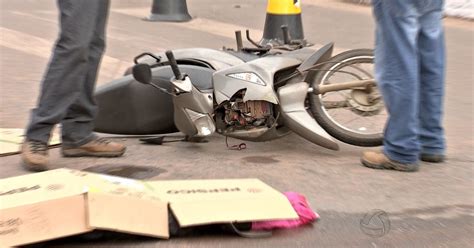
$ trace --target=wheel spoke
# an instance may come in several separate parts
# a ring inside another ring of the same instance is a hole
[[[356,145],[381,145],[382,141],[381,136],[382,135],[386,119],[386,111],[375,86],[375,91],[370,93],[369,88],[365,87],[345,89],[337,91],[332,91],[322,95],[316,96],[310,99],[316,108],[311,107],[322,127],[326,129],[330,134],[344,142]],[[373,51],[367,50],[353,50],[336,55],[323,66],[318,68],[318,72],[313,83],[314,87],[321,84],[328,85],[335,85],[339,83],[369,79],[373,78],[374,71],[373,60],[374,58]]]

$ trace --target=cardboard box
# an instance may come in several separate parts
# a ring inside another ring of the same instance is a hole
[[[158,199],[142,182],[134,180],[64,169],[50,171],[0,180],[0,245],[5,246],[17,246],[77,234],[88,232],[94,229],[103,229],[164,238],[169,238],[168,225],[162,224],[168,220],[167,209],[167,203]]]
[[[168,205],[181,227],[218,223],[245,222],[260,220],[296,219],[298,216],[285,196],[257,179],[153,181],[141,181],[111,176],[66,169],[60,169],[51,171],[0,180],[0,244],[10,246],[23,245],[86,232],[96,229],[102,229],[169,239],[168,220]]]
[[[219,223],[246,222],[261,220],[297,219],[298,215],[284,195],[257,179],[222,179],[217,180],[188,180],[166,181],[153,181],[148,183],[154,190],[157,196],[161,199],[169,202],[169,206],[181,227],[186,227],[199,225]]]
[[[116,231],[162,238],[169,238],[168,223],[168,203],[158,198],[151,188],[147,186],[146,182],[119,177],[86,172],[71,170],[66,170],[74,176],[78,183],[86,186],[88,190],[87,195],[88,223],[90,227],[106,230]]]
[[[12,246],[24,244],[81,233],[87,232],[91,230],[87,223],[86,201],[85,194],[87,189],[76,183],[67,183],[71,178],[67,179],[67,174],[62,171],[60,172],[56,171],[54,172],[40,173],[0,180],[0,243],[4,246]]]

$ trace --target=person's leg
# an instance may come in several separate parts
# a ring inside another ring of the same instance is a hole
[[[93,131],[94,126],[93,123],[97,110],[96,104],[93,96],[97,77],[97,73],[106,44],[106,39],[105,35],[109,6],[109,0],[96,0],[97,6],[97,13],[95,17],[95,26],[93,30],[93,36],[89,46],[87,70],[80,91],[79,96],[73,104],[69,108],[65,117],[61,122],[62,126],[62,138],[63,146],[68,147],[76,147],[87,143],[95,138]]]
[[[24,164],[29,170],[38,171],[47,170],[48,159],[47,146],[52,128],[62,120],[66,115],[67,111],[80,95],[81,87],[85,79],[89,54],[89,44],[92,38],[95,24],[94,17],[97,11],[97,5],[96,1],[63,0],[58,0],[57,3],[60,13],[60,35],[55,45],[53,54],[42,82],[40,95],[37,106],[31,113],[30,122],[27,128],[25,141],[22,146],[22,157]]]
[[[443,11],[442,13],[443,4],[443,0],[432,0],[433,6],[426,6],[429,8],[420,18],[421,29],[419,37],[420,77],[420,104],[419,108],[420,130],[419,137],[421,144],[421,159],[432,162],[440,162],[444,159],[445,147],[445,140],[442,122],[445,72],[445,52],[444,33],[442,25]]]
[[[381,1],[380,17],[377,20],[377,38],[375,60],[376,79],[379,84],[389,115],[384,135],[384,152],[389,158],[402,163],[413,163],[417,161],[420,148],[418,138],[418,116],[419,68],[417,43],[417,39],[419,28],[416,11],[413,10],[412,1],[404,0],[393,0],[389,1]]]
[[[391,168],[408,171],[417,169],[417,163],[420,147],[418,139],[418,114],[419,68],[417,42],[419,27],[417,18],[418,12],[412,1],[408,0],[374,0],[374,14],[376,21],[375,75],[376,80],[381,91],[389,115],[384,134],[384,147],[383,154],[372,152],[365,153],[362,159],[364,165],[375,168]]]
[[[96,24],[92,40],[89,47],[88,67],[85,79],[81,87],[80,95],[68,110],[66,117],[62,122],[62,155],[68,157],[87,156],[114,157],[123,155],[126,149],[125,145],[97,137],[93,134],[94,122],[97,109],[94,98],[94,92],[98,70],[105,47],[106,39],[105,35],[109,6],[109,0],[94,0],[97,4]]]
[[[30,122],[26,132],[26,138],[29,140],[39,141],[45,143],[49,141],[51,131],[54,126],[62,121],[71,105],[78,99],[84,81],[88,70],[89,50],[89,45],[92,39],[95,27],[95,17],[97,13],[97,5],[96,1],[60,0],[57,1],[60,12],[60,25],[61,33],[56,43],[52,57],[42,83],[40,96],[37,107],[32,112]]]

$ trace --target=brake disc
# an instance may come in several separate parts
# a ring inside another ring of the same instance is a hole
[[[371,116],[379,114],[384,108],[383,102],[378,92],[373,91],[369,94],[366,90],[360,89],[351,90],[350,94],[346,95],[348,104],[351,106],[350,110],[359,115],[364,116]]]

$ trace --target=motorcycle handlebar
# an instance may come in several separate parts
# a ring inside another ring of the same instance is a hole
[[[289,34],[288,26],[286,25],[282,25],[281,27],[283,34],[283,36],[284,44],[288,44],[287,45],[291,43],[290,32]]]
[[[174,75],[177,80],[183,80],[183,76],[180,71],[178,67],[178,65],[172,52],[172,51],[169,50],[165,53],[168,59]]]

